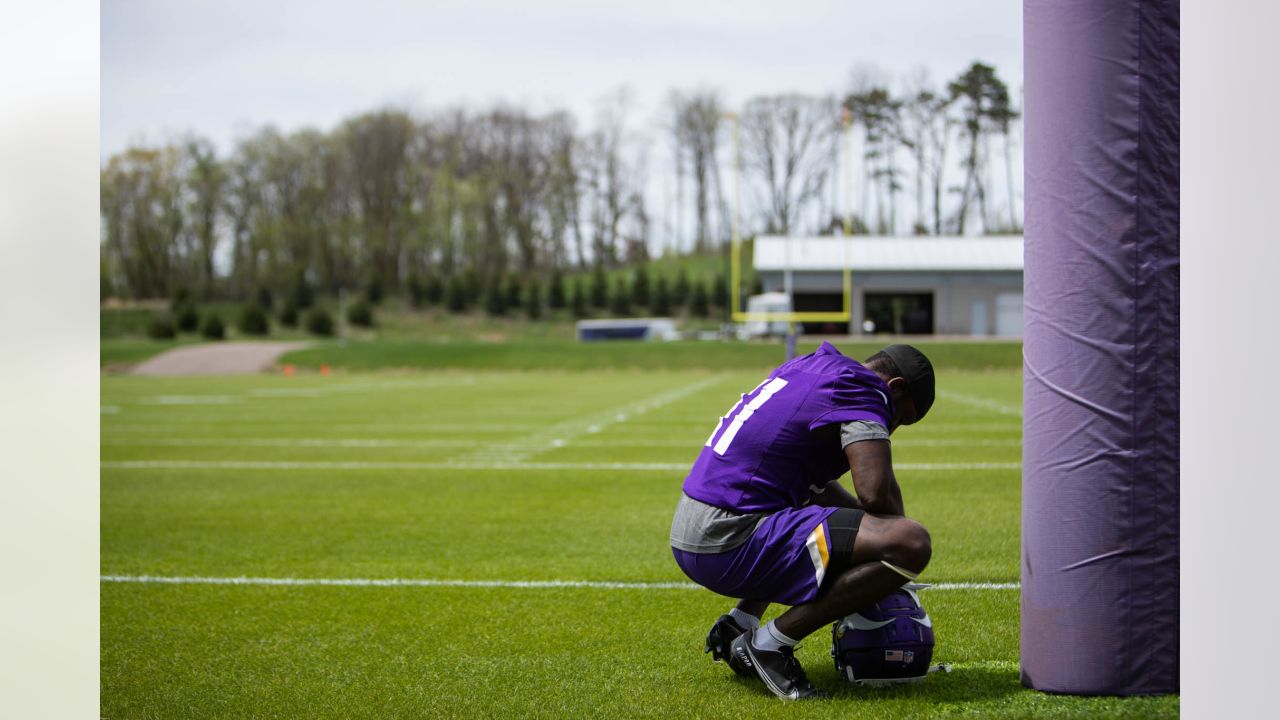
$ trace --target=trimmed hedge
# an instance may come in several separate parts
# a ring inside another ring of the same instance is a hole
[[[174,339],[177,334],[177,328],[171,315],[165,313],[155,315],[148,326],[147,331],[148,337],[158,340],[167,340]]]
[[[200,329],[202,336],[211,340],[223,340],[225,337],[225,327],[220,317],[215,313],[210,313],[205,319]]]
[[[238,328],[242,333],[249,335],[264,336],[268,334],[270,329],[268,316],[262,306],[256,303],[250,303],[244,306],[239,319]]]
[[[332,317],[325,309],[318,307],[313,307],[307,314],[305,320],[306,330],[312,334],[322,336],[332,336],[334,333],[334,322]]]

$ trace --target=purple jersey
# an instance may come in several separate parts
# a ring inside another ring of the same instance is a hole
[[[855,420],[873,421],[889,427],[893,411],[888,387],[879,376],[825,342],[814,353],[796,358],[778,367],[763,382],[739,401],[719,422],[682,485],[684,493],[695,500],[740,513],[770,512],[807,505],[814,487],[821,488],[850,470],[836,431],[823,427]]]

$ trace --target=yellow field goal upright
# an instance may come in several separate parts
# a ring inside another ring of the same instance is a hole
[[[799,312],[755,311],[741,310],[741,243],[735,231],[731,240],[731,279],[730,283],[732,315],[732,319],[737,322],[849,322],[852,316],[852,292],[851,271],[849,259],[849,246],[852,239],[848,236],[840,236],[843,258],[841,274],[842,286],[842,309],[838,311],[811,311]],[[794,292],[791,298],[794,303]]]
[[[846,203],[841,241],[842,263],[842,309],[837,311],[794,312],[794,292],[789,292],[789,299],[793,304],[790,312],[755,311],[741,310],[741,242],[738,224],[742,180],[739,138],[739,120],[736,113],[726,113],[732,128],[732,154],[734,165],[734,183],[733,208],[730,215],[731,239],[730,299],[732,310],[731,316],[734,322],[849,322],[852,318],[852,288],[850,258],[850,247],[852,231],[851,199],[852,179],[851,148],[852,118],[850,111],[846,108],[842,110],[844,172]],[[789,273],[789,266],[783,271]]]

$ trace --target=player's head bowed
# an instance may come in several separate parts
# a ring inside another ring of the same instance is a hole
[[[901,421],[903,425],[910,425],[924,418],[934,401],[935,385],[933,366],[927,357],[914,346],[906,344],[892,344],[875,353],[864,362],[865,367],[875,372],[883,378],[893,392],[895,403],[901,404],[901,398],[907,398],[914,411],[906,410]]]

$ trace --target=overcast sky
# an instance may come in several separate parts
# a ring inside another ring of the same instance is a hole
[[[832,92],[842,90],[854,65],[869,62],[896,80],[921,65],[941,84],[977,59],[995,65],[1017,100],[1022,78],[1021,0],[926,0],[922,2],[775,0],[609,2],[602,0],[489,0],[401,2],[384,1],[103,0],[101,8],[102,154],[107,157],[133,142],[158,143],[189,131],[212,138],[225,152],[236,137],[268,123],[287,131],[306,126],[329,129],[348,116],[389,104],[424,112],[460,103],[479,105],[502,99],[538,110],[566,107],[590,125],[597,100],[624,85],[632,88],[637,125],[654,118],[668,89],[719,88],[732,105],[757,94],[783,91]]]

